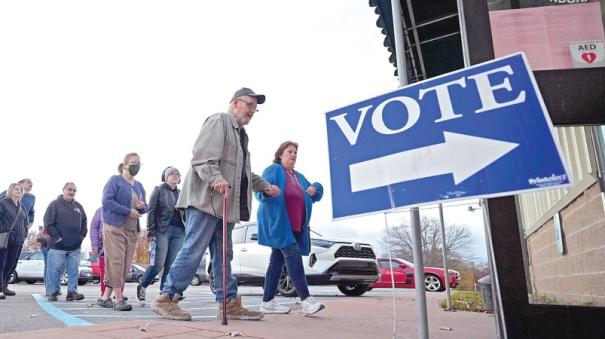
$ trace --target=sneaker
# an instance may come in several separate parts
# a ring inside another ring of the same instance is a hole
[[[314,314],[320,311],[326,307],[321,302],[317,301],[312,297],[308,297],[304,300],[303,300],[301,304],[302,308],[302,313],[306,316]]]
[[[76,292],[68,292],[66,296],[66,301],[82,300],[84,299],[84,295]]]
[[[117,311],[131,311],[132,309],[132,307],[129,303],[128,305],[124,299],[123,299],[116,303],[115,302],[113,309]]]
[[[227,315],[227,319],[244,320],[259,320],[263,318],[263,314],[261,312],[248,310],[241,305],[241,297],[236,297],[231,299],[227,303],[226,313]],[[222,321],[223,313],[223,305],[221,301],[218,310],[218,319]]]
[[[127,297],[123,295],[122,298],[122,300],[128,301],[128,298]],[[115,294],[112,298],[115,300],[116,299],[115,296]]]
[[[51,293],[48,297],[48,301],[51,302],[57,301],[58,300],[57,295],[57,293]]]
[[[185,311],[181,309],[178,303],[180,300],[180,294],[175,294],[171,300],[170,295],[163,293],[153,301],[152,307],[155,313],[166,319],[175,320],[191,321],[191,315]]]
[[[146,296],[145,292],[146,290],[144,286],[143,288],[140,284],[138,285],[137,286],[137,297],[139,301],[145,301],[145,296]]]
[[[261,300],[260,307],[260,312],[267,314],[271,313],[278,314],[285,314],[290,312],[291,310],[290,308],[279,304],[274,299],[268,302],[262,302]]]
[[[100,299],[97,299],[97,305],[98,305],[105,308],[113,308],[114,306],[114,304],[112,300],[111,299],[103,300],[102,298],[98,298]]]
[[[9,287],[4,287],[2,291],[2,293],[6,296],[15,296],[16,294],[17,293],[11,290],[7,288]]]

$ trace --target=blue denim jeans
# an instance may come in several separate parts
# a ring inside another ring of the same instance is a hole
[[[271,254],[268,268],[266,273],[264,286],[263,301],[267,302],[273,299],[276,293],[279,280],[281,273],[282,267],[285,263],[289,277],[292,279],[296,290],[301,300],[305,300],[309,295],[308,287],[304,271],[300,249],[297,243],[295,243],[283,249],[277,249],[273,248]]]
[[[41,250],[43,255],[44,265],[44,270],[43,275],[44,273],[44,279],[46,291],[46,295],[49,295],[49,292],[48,287],[46,283],[50,279],[48,275],[48,252],[49,248],[47,247],[43,247]]]
[[[161,291],[163,288],[170,268],[182,246],[185,238],[185,231],[183,227],[175,226],[169,226],[164,232],[156,232],[156,239],[155,260],[153,264],[147,267],[143,277],[142,287],[147,287],[151,284],[158,273],[163,268],[160,286]]]
[[[22,248],[22,244],[19,244],[12,242],[9,240],[7,248],[4,251],[5,255],[2,255],[4,260],[0,261],[0,264],[3,264],[1,278],[0,282],[0,286],[6,288],[8,284],[7,283],[11,273],[14,271]]]
[[[171,297],[177,293],[182,295],[189,285],[200,263],[204,253],[209,246],[213,262],[213,272],[215,276],[215,283],[217,287],[217,300],[221,300],[223,295],[222,286],[222,279],[216,277],[222,277],[222,220],[192,207],[188,207],[185,211],[186,216],[185,235],[185,240],[170,269],[164,286],[161,292],[167,294]],[[232,255],[231,232],[233,228],[233,224],[229,224],[228,265],[227,271],[229,282],[227,296],[233,299],[237,294],[237,286],[235,278],[231,276],[230,263],[232,259]],[[216,265],[215,261],[221,264]]]
[[[47,261],[48,263],[48,271],[47,273],[49,277],[46,288],[49,293],[59,293],[60,289],[60,278],[66,267],[68,279],[68,293],[77,292],[78,274],[79,274],[78,270],[80,257],[80,248],[72,251],[57,250],[55,249],[49,249]]]

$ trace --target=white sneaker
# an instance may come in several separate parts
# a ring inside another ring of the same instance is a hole
[[[261,301],[260,306],[260,311],[263,313],[285,314],[291,312],[290,308],[279,304],[279,303],[275,302],[275,300],[270,300],[272,301],[266,302]]]
[[[309,297],[304,300],[303,300],[301,304],[302,306],[302,313],[306,316],[314,314],[320,311],[326,307],[321,302],[317,301],[312,297]]]

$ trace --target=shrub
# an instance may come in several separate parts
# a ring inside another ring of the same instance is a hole
[[[452,309],[462,311],[481,312],[485,312],[485,306],[483,303],[481,296],[479,292],[463,291],[454,291],[451,296],[452,300]],[[446,309],[447,307],[447,300],[443,299],[439,305],[441,308]]]

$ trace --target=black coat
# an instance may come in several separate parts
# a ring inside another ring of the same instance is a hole
[[[147,222],[147,229],[149,233],[149,236],[155,236],[156,231],[161,233],[165,232],[169,225],[178,226],[182,226],[181,214],[179,210],[175,209],[176,202],[178,201],[180,190],[176,187],[173,191],[169,185],[164,183],[164,184],[155,187],[151,195],[149,202],[149,206]],[[177,225],[173,220],[179,220]]]
[[[9,243],[22,244],[27,236],[27,216],[22,204],[15,205],[13,201],[9,198],[0,199],[0,233],[8,232],[12,228],[9,238]]]
[[[51,202],[48,207],[44,216],[44,224],[47,228],[50,239],[48,243],[48,248],[57,250],[72,251],[78,249],[87,233],[87,218],[83,208],[77,201],[67,202],[61,194],[57,199]]]

